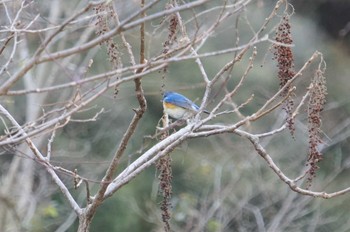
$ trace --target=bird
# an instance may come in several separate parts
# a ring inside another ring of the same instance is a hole
[[[186,97],[176,92],[169,91],[165,91],[163,95],[163,104],[164,112],[174,119],[188,119],[195,115],[199,111],[199,107],[189,99]],[[206,109],[202,112],[209,114],[209,113]]]

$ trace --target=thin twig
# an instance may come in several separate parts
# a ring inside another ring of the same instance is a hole
[[[44,165],[47,171],[51,176],[54,181],[59,188],[70,204],[73,210],[79,215],[82,213],[82,210],[74,199],[65,185],[61,180],[54,170],[50,165]],[[48,164],[47,160],[46,159],[41,153],[35,145],[30,138],[28,138],[25,140],[28,146],[32,151],[35,156],[40,162],[44,164]],[[1,105],[0,106],[0,112],[6,116],[14,126],[16,126],[20,133],[25,134],[27,134],[7,110]]]

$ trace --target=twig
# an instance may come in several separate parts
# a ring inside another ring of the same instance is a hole
[[[301,76],[303,72],[320,54],[317,50],[316,52],[314,52],[312,56],[304,63],[303,67],[299,69],[299,70],[291,79],[287,81],[285,85],[281,88],[267,101],[266,102],[256,113],[258,115],[262,113],[260,112],[266,111],[264,110],[282,94],[285,90],[285,89],[289,88],[289,87],[297,78]]]
[[[330,193],[322,192],[317,192],[304,189],[296,185],[296,181],[298,181],[300,177],[293,180],[287,177],[274,162],[273,160],[268,154],[264,148],[260,145],[258,137],[252,135],[246,132],[240,130],[236,130],[235,132],[243,137],[247,138],[253,145],[255,149],[262,158],[266,161],[269,166],[283,182],[284,182],[294,191],[304,195],[310,195],[308,196],[318,197],[326,199],[332,198],[338,196],[343,195],[350,192],[350,187],[343,189],[339,191]]]
[[[40,55],[55,36],[63,30],[71,21],[76,19],[78,17],[83,14],[96,4],[96,3],[89,2],[87,6],[77,13],[73,15],[69,18],[53,33],[41,44],[32,57],[25,66],[12,76],[4,83],[0,86],[0,95],[6,93],[9,89],[15,82],[26,74],[34,65],[38,63],[38,59]]]
[[[47,153],[46,158],[49,162],[51,158],[52,148],[52,143],[53,143],[56,131],[55,127],[52,132],[50,139],[48,140],[47,149]]]
[[[144,11],[148,9],[160,0],[156,0],[148,4],[141,10],[136,12],[126,19],[124,20],[114,29],[102,36],[98,37],[95,39],[78,47],[75,47],[57,52],[44,56],[37,61],[37,63],[40,63],[66,57],[75,54],[75,53],[84,51],[93,47],[99,44],[103,41],[123,31],[125,31],[137,26],[145,22],[171,14],[175,12],[180,11],[187,10],[188,8],[198,6],[204,4],[207,0],[199,0],[180,6],[180,7],[162,11],[145,17],[142,19],[136,20],[129,23],[132,19],[139,15]]]
[[[92,118],[86,119],[78,119],[80,120],[76,119],[70,119],[71,122],[92,122],[96,121],[100,114],[104,113],[105,111],[103,107],[100,111],[95,114]]]
[[[192,55],[174,56],[164,60],[158,60],[158,58],[155,58],[156,61],[148,61],[147,63],[143,64],[134,65],[120,69],[107,72],[83,79],[81,80],[53,86],[34,89],[24,90],[20,90],[8,91],[5,95],[10,96],[22,95],[30,93],[38,93],[49,92],[59,90],[70,87],[79,86],[83,84],[109,78],[111,76],[117,75],[132,70],[142,69],[143,71],[142,73],[138,73],[123,77],[118,81],[113,84],[119,84],[123,83],[127,81],[131,81],[136,78],[137,78],[146,74],[154,72],[163,68],[166,64],[178,62],[194,59],[221,55],[234,52],[239,51],[243,49],[248,45],[252,44],[253,45],[267,40],[267,36],[266,36],[249,44],[245,44],[237,47],[232,48],[214,52],[210,52],[196,55]]]
[[[55,172],[50,166],[51,165],[44,165],[47,171],[51,176],[54,181],[68,201],[73,210],[79,215],[83,212],[72,196],[67,188]],[[31,140],[32,139],[28,138],[27,137],[26,142],[28,146],[32,151],[35,156],[40,162],[44,164],[48,164],[47,160],[45,158]],[[16,126],[20,133],[24,134],[25,135],[26,133],[22,128],[7,110],[1,105],[0,106],[0,112],[6,116],[14,126]]]
[[[258,110],[253,116],[250,120],[251,121],[255,121],[263,116],[268,114],[277,108],[282,105],[282,103],[286,101],[290,96],[296,88],[295,87],[288,89],[288,92],[285,97],[271,107],[265,110],[266,111],[261,111],[261,109]]]

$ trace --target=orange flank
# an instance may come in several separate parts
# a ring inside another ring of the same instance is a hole
[[[175,105],[170,103],[164,102],[164,107],[169,109],[173,109],[179,107]]]

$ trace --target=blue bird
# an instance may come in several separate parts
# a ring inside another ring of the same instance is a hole
[[[166,91],[163,96],[163,104],[164,112],[174,119],[187,119],[191,117],[198,112],[199,108],[197,105],[190,100],[184,96],[178,93],[169,91]],[[209,112],[205,110],[203,112],[209,114]]]

